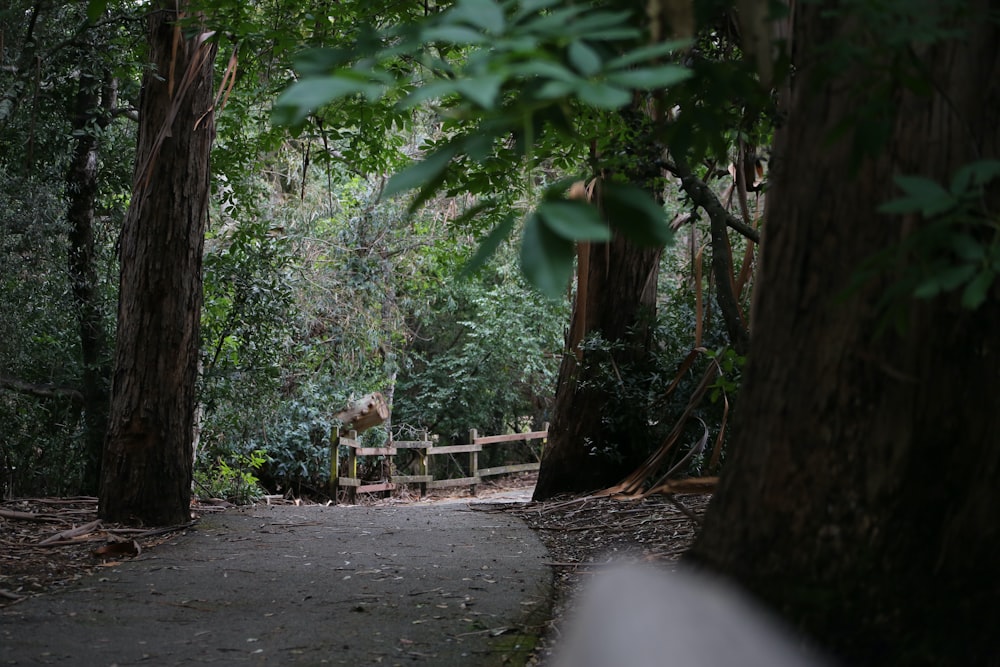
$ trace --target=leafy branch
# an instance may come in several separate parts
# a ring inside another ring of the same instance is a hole
[[[512,169],[525,162],[530,166],[547,156],[536,152],[547,136],[581,145],[578,124],[586,112],[613,112],[632,104],[638,95],[676,85],[690,76],[690,70],[661,60],[688,44],[683,41],[667,41],[637,46],[644,36],[633,13],[590,6],[559,6],[557,0],[461,0],[452,8],[415,25],[394,26],[381,31],[368,30],[348,49],[312,49],[302,53],[295,64],[302,78],[286,90],[276,102],[272,117],[277,123],[299,128],[315,110],[357,95],[376,102],[390,91],[405,91],[397,105],[404,110],[431,103],[440,115],[450,136],[427,151],[422,159],[396,173],[385,187],[385,197],[416,189],[410,208],[412,212],[438,193],[465,161],[483,162],[512,146]],[[571,273],[575,241],[608,240],[613,232],[590,203],[565,199],[565,182],[546,188],[539,204],[527,215],[523,226],[521,264],[530,282],[548,296],[560,296]],[[608,188],[607,196],[631,215],[610,217],[623,233],[640,242],[662,243],[670,238],[662,209],[646,192],[621,186]],[[513,232],[514,218],[505,218],[486,239],[471,268],[484,260]],[[420,63],[423,79],[412,64]]]
[[[982,160],[960,167],[946,186],[928,178],[917,176],[898,176],[893,180],[905,195],[886,203],[879,208],[881,213],[907,215],[919,214],[931,223],[911,235],[898,247],[890,252],[910,254],[916,259],[916,267],[904,280],[915,298],[926,299],[961,289],[961,306],[974,310],[984,303],[1000,272],[1000,218],[989,211],[985,199],[986,186],[1000,177],[1000,160]]]

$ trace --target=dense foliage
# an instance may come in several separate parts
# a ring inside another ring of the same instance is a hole
[[[668,41],[623,57],[620,46],[639,37],[626,11],[582,6],[563,16],[555,5],[522,6],[464,2],[450,12],[367,3],[341,5],[332,17],[322,4],[267,3],[202,2],[220,45],[211,219],[206,248],[197,468],[198,491],[252,497],[257,481],[272,491],[323,491],[329,468],[331,415],[352,397],[377,390],[391,397],[395,429],[428,429],[446,441],[463,441],[471,427],[485,433],[540,427],[548,419],[569,311],[565,296],[575,239],[605,240],[610,232],[589,206],[563,199],[568,180],[591,173],[589,143],[606,152],[629,129],[616,112],[630,94],[685,80],[687,69],[658,61],[684,44]],[[80,336],[83,306],[97,311],[107,343],[113,340],[117,283],[116,242],[129,195],[144,25],[141,9],[123,2],[14,4],[0,13],[5,37],[0,92],[2,246],[0,324],[5,343],[0,349],[0,483],[4,494],[74,493],[83,489],[87,423],[79,396],[88,382]],[[621,398],[653,409],[687,351],[699,312],[692,302],[697,291],[712,291],[707,277],[697,288],[686,278],[695,260],[681,247],[668,260],[656,368],[625,369]],[[74,244],[66,203],[76,187],[66,172],[81,137],[95,138],[99,188],[93,206],[93,300],[81,305],[66,267]],[[627,230],[645,242],[668,239],[662,208],[631,204],[637,192],[624,182],[608,196],[620,199]],[[330,47],[364,44],[370,50],[398,36],[398,50],[366,69]],[[354,68],[352,88],[329,84],[319,99],[308,92],[340,63]],[[271,104],[284,87],[304,75],[278,106],[278,119],[295,122],[292,134],[271,124]],[[499,11],[506,17],[488,45],[472,34]],[[81,92],[98,91],[99,108],[80,108]],[[413,199],[394,197],[427,179],[433,182]],[[528,287],[519,267],[551,297],[545,300]],[[107,389],[108,345],[96,377]],[[397,30],[418,18],[427,20],[417,32]],[[506,244],[514,235],[521,237],[520,253]]]

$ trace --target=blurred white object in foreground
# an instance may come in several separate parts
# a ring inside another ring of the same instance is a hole
[[[647,566],[616,566],[597,574],[584,591],[569,619],[569,626],[555,651],[554,667],[817,667],[830,664],[809,652],[768,613],[741,593],[719,581],[685,571],[673,573]]]

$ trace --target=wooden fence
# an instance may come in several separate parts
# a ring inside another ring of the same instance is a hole
[[[348,502],[355,502],[357,493],[391,492],[400,485],[414,484],[419,486],[421,494],[426,494],[428,490],[469,485],[471,493],[475,495],[477,486],[484,478],[496,475],[539,470],[539,462],[500,466],[479,469],[478,456],[485,446],[515,442],[529,443],[538,440],[544,446],[548,431],[548,423],[542,431],[504,435],[480,436],[474,428],[469,431],[469,444],[435,446],[425,430],[421,435],[421,439],[410,441],[392,441],[385,447],[361,447],[356,431],[352,431],[346,436],[337,436],[336,431],[331,440],[331,489],[334,499],[341,488],[346,491]],[[417,453],[416,474],[398,475],[394,474],[377,482],[364,482],[358,478],[358,457],[373,456],[393,458],[403,449],[413,450]],[[465,454],[469,455],[468,476],[459,478],[434,479],[430,472],[429,460],[431,456]],[[339,457],[339,446],[345,446],[349,449],[346,465],[341,469]]]

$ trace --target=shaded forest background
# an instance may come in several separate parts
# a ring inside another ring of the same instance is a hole
[[[488,434],[536,429],[551,418],[556,375],[570,331],[569,292],[547,299],[525,283],[515,244],[502,243],[490,261],[472,273],[464,269],[494,224],[537,200],[549,185],[587,176],[588,144],[563,139],[547,146],[542,159],[526,164],[511,153],[474,165],[413,214],[405,197],[380,197],[389,176],[450,134],[440,108],[398,109],[391,94],[377,102],[349,99],[313,115],[292,133],[270,121],[274,99],[295,77],[291,58],[309,43],[328,44],[352,37],[351,21],[401,19],[387,7],[351,7],[325,21],[322,7],[280,2],[246,7],[216,3],[211,10],[225,30],[216,64],[217,108],[204,279],[196,447],[196,491],[245,501],[262,492],[324,493],[333,414],[353,397],[381,390],[393,403],[392,423],[365,435],[373,444],[425,428],[446,442],[461,442],[471,427]],[[84,3],[14,3],[0,15],[4,38],[0,222],[3,226],[0,319],[0,487],[4,496],[92,494],[105,430],[118,296],[118,244],[132,189],[140,79],[144,69],[144,22],[140,8],[109,2],[95,20]],[[726,391],[733,398],[742,357],[731,351],[714,299],[709,229],[698,221],[678,185],[665,182],[666,210],[683,239],[661,257],[651,355],[632,368],[606,364],[616,343],[593,336],[587,340],[595,376],[617,400],[601,418],[621,421],[630,439],[632,464],[654,448],[707,359],[681,373],[682,390],[666,401],[663,396],[690,350],[700,346],[725,358],[731,373],[699,413],[719,433]],[[698,167],[739,216],[732,175],[725,170],[740,149],[733,129],[718,155]],[[748,305],[754,254],[735,234],[743,308]],[[611,442],[592,454],[621,465],[622,455]],[[581,117],[623,136],[629,130],[620,123]],[[750,224],[760,216],[762,199],[750,198]],[[703,468],[702,456],[692,458],[691,471]],[[475,209],[488,195],[491,208]]]

